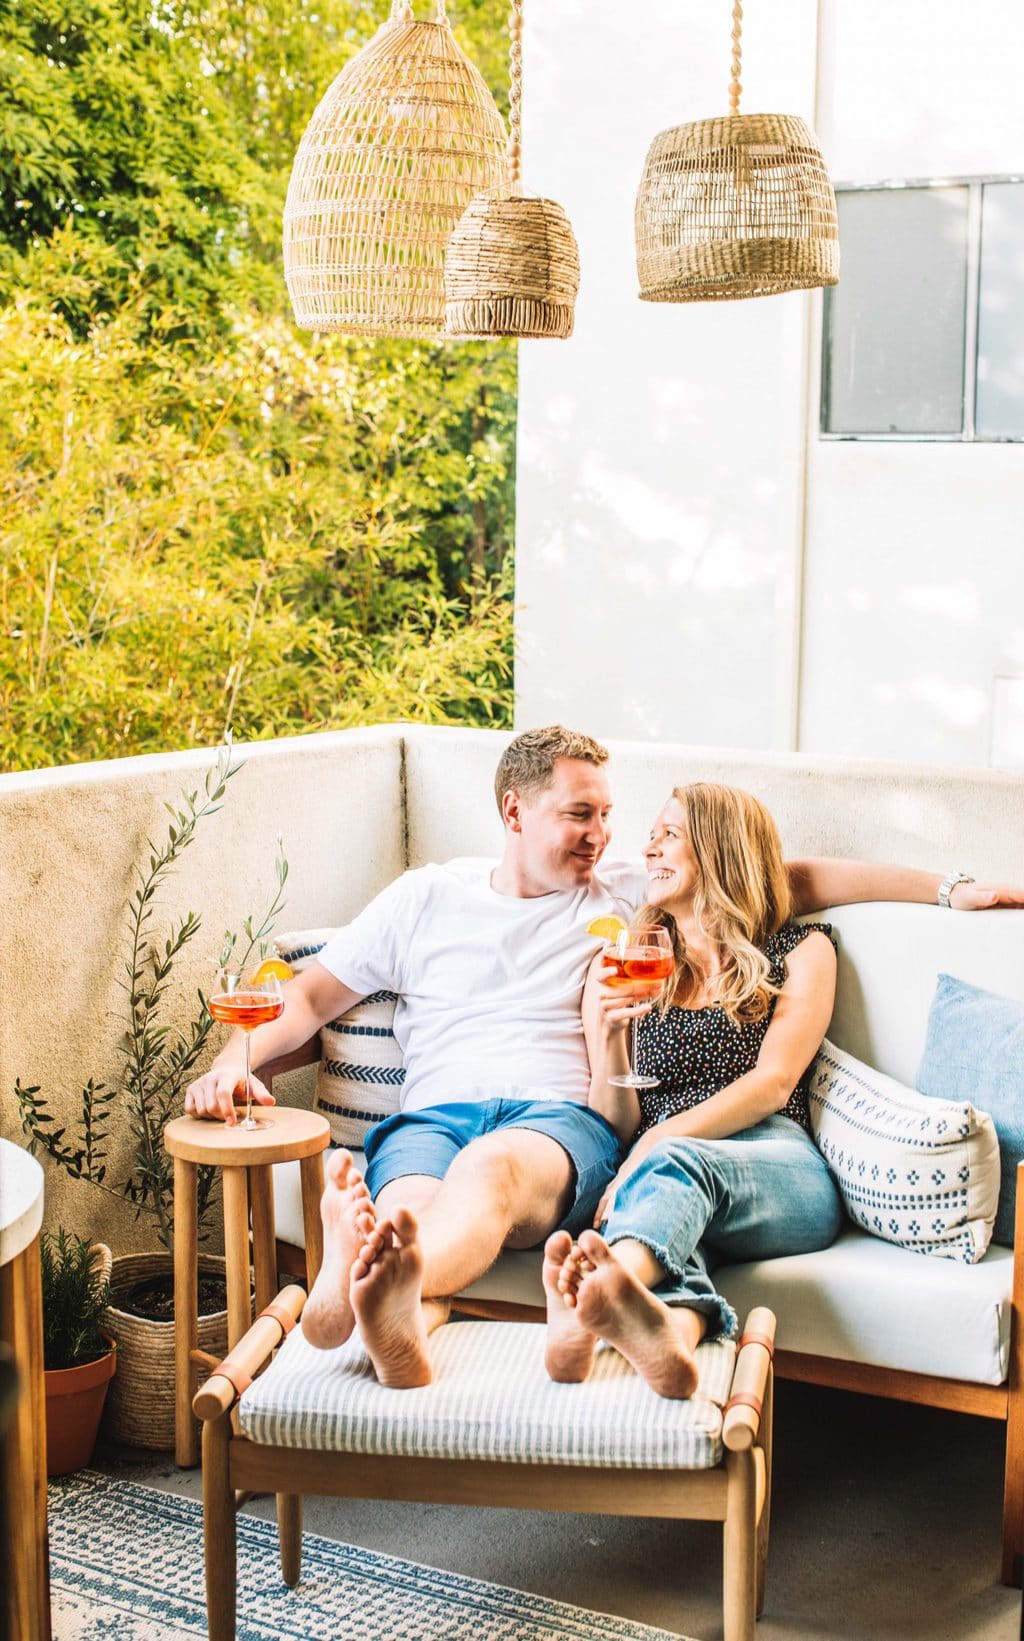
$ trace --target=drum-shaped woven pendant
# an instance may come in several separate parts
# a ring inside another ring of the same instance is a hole
[[[791,115],[734,115],[688,123],[660,133],[651,144],[635,203],[636,251],[641,298],[648,301],[683,302],[750,297],[836,284],[839,276],[839,240],[835,197],[822,154],[804,121]]]
[[[444,331],[443,255],[453,227],[474,195],[505,188],[505,128],[493,98],[477,69],[456,44],[441,0],[437,0],[437,22],[414,21],[407,0],[395,0],[392,17],[337,76],[315,111],[297,150],[284,212],[284,256],[286,280],[298,323],[314,330],[397,336],[437,336]]]
[[[575,302],[579,285],[579,260],[577,243],[564,209],[552,200],[506,193],[503,197],[481,197],[472,201],[457,223],[450,240],[445,263],[445,319],[447,334],[483,337],[567,337],[572,334]]]

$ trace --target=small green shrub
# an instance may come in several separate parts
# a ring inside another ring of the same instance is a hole
[[[54,1237],[44,1232],[40,1240],[44,1353],[44,1365],[47,1370],[67,1369],[88,1363],[105,1354],[111,1346],[100,1330],[100,1321],[109,1301],[109,1279],[95,1267],[93,1250],[89,1242],[69,1233],[61,1226]]]

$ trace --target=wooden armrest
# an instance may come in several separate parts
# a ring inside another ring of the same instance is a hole
[[[288,1326],[275,1316],[262,1313],[217,1368],[228,1371],[215,1371],[198,1389],[193,1399],[193,1411],[200,1420],[207,1421],[218,1417],[228,1411],[241,1393],[237,1381],[244,1385],[250,1382],[288,1331]],[[296,1285],[289,1285],[280,1291],[272,1304],[291,1317],[291,1326],[297,1323],[307,1296],[304,1289]]]
[[[272,1091],[274,1077],[288,1072],[318,1063],[320,1056],[320,1040],[318,1032],[305,1043],[295,1050],[266,1062],[257,1069],[257,1075],[268,1091]]]
[[[772,1363],[776,1322],[773,1312],[765,1307],[756,1307],[749,1315],[740,1338],[740,1348],[737,1355],[729,1399],[726,1404],[723,1422],[723,1442],[731,1451],[745,1451],[754,1443],[758,1434],[763,1404]]]

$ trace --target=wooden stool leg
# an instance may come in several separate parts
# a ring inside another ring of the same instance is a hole
[[[191,1468],[199,1463],[199,1433],[191,1405],[196,1383],[192,1353],[198,1346],[197,1296],[198,1254],[196,1164],[174,1157],[174,1249],[175,1373],[175,1460],[179,1467]]]
[[[261,1312],[277,1294],[275,1218],[271,1170],[267,1166],[253,1167],[248,1170],[248,1178],[252,1223],[253,1259],[256,1313]]]
[[[324,1189],[323,1152],[300,1160],[300,1173],[305,1245],[307,1287],[311,1288],[319,1271],[323,1256],[323,1237],[320,1205]]]
[[[247,1169],[233,1166],[223,1169],[223,1198],[228,1320],[228,1344],[230,1350],[246,1332],[251,1322]]]
[[[204,1423],[202,1436],[204,1535],[204,1550],[209,1641],[235,1641],[237,1566],[235,1495],[230,1481],[229,1446],[231,1432],[230,1415],[225,1415]]]
[[[293,1586],[298,1583],[301,1575],[301,1548],[303,1501],[301,1495],[277,1493],[276,1498],[282,1576],[286,1584]]]
[[[724,1641],[753,1641],[755,1620],[756,1588],[755,1462],[752,1448],[744,1451],[730,1451],[726,1457],[727,1481],[726,1517],[723,1530],[724,1552],[723,1579]]]
[[[760,1617],[764,1611],[767,1561],[770,1526],[772,1476],[774,1377],[771,1367],[769,1367],[760,1423],[759,1446],[763,1454],[763,1500],[757,1524],[756,1555],[756,1617]]]
[[[1,1479],[5,1494],[7,1539],[0,1549],[0,1624],[23,1641],[51,1641],[46,1503],[46,1430],[39,1243],[37,1239],[0,1268],[0,1335],[13,1349],[19,1380],[16,1408],[4,1433]]]

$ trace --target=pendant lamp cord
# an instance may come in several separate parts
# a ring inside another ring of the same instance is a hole
[[[729,92],[730,114],[738,117],[742,87],[740,79],[741,67],[741,42],[742,8],[741,0],[734,0],[732,16],[733,24],[731,36],[732,42],[731,76]]]
[[[521,115],[522,93],[522,41],[523,23],[522,0],[512,0],[509,22],[510,48],[509,137],[507,152],[507,161],[510,192],[515,195],[521,194]]]
[[[391,23],[409,23],[414,21],[415,17],[411,0],[392,0],[392,7],[390,17]],[[436,0],[435,9],[435,23],[444,24],[448,22],[446,10],[446,0]]]

